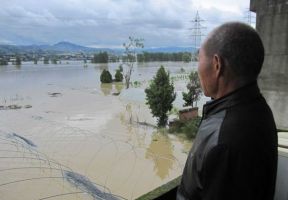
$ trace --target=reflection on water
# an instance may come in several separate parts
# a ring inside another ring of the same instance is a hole
[[[152,140],[146,152],[145,157],[152,160],[154,163],[154,170],[156,174],[157,175],[162,179],[166,178],[169,174],[169,172],[172,168],[173,167],[173,163],[175,162],[173,154],[173,146],[170,140],[167,135],[165,135],[162,133],[154,132],[153,137],[152,135]]]
[[[101,90],[105,96],[110,95],[112,90],[113,85],[111,84],[113,83],[101,83],[100,88],[101,86]]]
[[[116,82],[114,83],[101,83],[100,86],[101,90],[105,96],[113,94],[117,96],[120,94],[124,87],[124,84],[120,82]]]
[[[17,70],[12,66],[1,68],[0,77],[0,87],[1,105],[17,104],[22,105],[32,105],[30,109],[8,110],[0,110],[0,189],[1,199],[65,199],[70,200],[95,199],[95,194],[113,198],[117,195],[127,199],[133,199],[162,185],[181,174],[187,155],[187,148],[191,144],[172,136],[163,135],[154,128],[156,122],[145,103],[144,88],[132,88],[125,90],[122,83],[101,84],[99,80],[101,71],[94,69],[93,65],[89,63],[87,68],[83,69],[83,63],[71,63],[67,65],[38,65],[23,63],[21,69]],[[149,71],[149,66],[134,68],[142,76],[133,78],[150,80],[159,63],[154,63]],[[107,67],[112,71],[117,68],[118,63]],[[60,93],[63,94],[53,98],[48,94]],[[172,71],[180,71],[169,63]],[[121,92],[120,96],[110,95],[115,92]],[[99,69],[104,65],[95,65]]]
[[[20,70],[21,69],[21,65],[15,65],[15,69]]]
[[[117,83],[114,83],[115,88],[119,94],[120,92],[121,94],[122,89],[123,91],[124,85],[124,84],[120,82],[115,82]]]

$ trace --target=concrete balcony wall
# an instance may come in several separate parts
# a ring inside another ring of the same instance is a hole
[[[256,12],[256,28],[262,39],[265,49],[265,58],[262,70],[259,79],[259,83],[261,90],[272,110],[277,124],[277,128],[288,130],[288,80],[288,0],[250,0],[250,10]]]

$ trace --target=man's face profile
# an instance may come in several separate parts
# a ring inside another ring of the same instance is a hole
[[[198,72],[199,77],[202,89],[205,96],[212,97],[214,93],[216,84],[215,77],[215,73],[213,72],[213,68],[211,59],[207,57],[204,47],[202,46],[199,53]]]

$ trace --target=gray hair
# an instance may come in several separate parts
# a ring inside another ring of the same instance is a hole
[[[226,23],[218,27],[210,34],[208,38],[205,42],[203,47],[207,57],[212,58],[216,53],[220,58],[222,64],[227,65],[231,69],[235,76],[245,80],[256,80],[261,70],[264,59],[264,49],[263,44],[257,32],[251,27],[243,23],[237,22],[229,22],[231,23]]]

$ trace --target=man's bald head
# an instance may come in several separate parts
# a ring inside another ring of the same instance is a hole
[[[210,58],[212,59],[215,54],[219,56],[223,65],[230,68],[235,77],[245,81],[249,81],[256,80],[261,70],[262,65],[264,60],[264,48],[261,40],[257,32],[251,27],[245,24],[237,22],[229,22],[231,23],[226,23],[216,28],[208,37],[202,46],[208,59]]]

